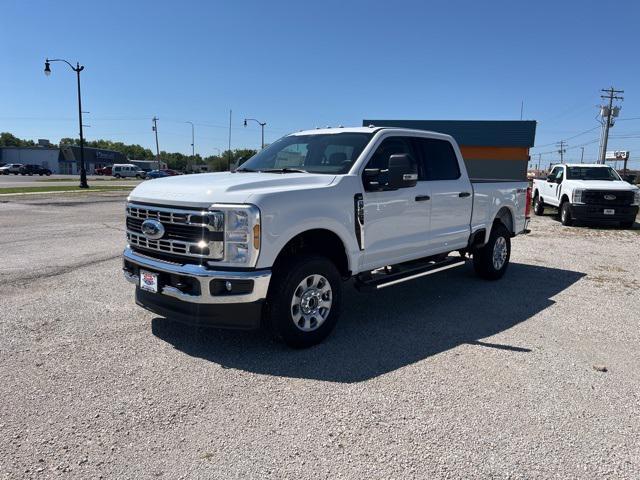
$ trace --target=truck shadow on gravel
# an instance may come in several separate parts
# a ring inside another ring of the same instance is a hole
[[[531,345],[503,345],[481,340],[524,322],[556,302],[552,298],[581,279],[585,273],[523,264],[512,263],[503,280],[492,282],[478,279],[469,265],[441,275],[414,281],[371,294],[358,293],[350,284],[345,289],[342,315],[332,335],[323,343],[306,350],[292,350],[272,340],[263,332],[248,332],[205,329],[187,326],[162,318],[152,319],[152,333],[186,354],[220,364],[223,368],[232,368],[260,374],[348,383],[365,381],[414,363],[463,344],[473,344],[481,348],[497,348],[509,355],[526,355]]]

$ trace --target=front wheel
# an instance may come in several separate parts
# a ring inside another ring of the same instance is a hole
[[[560,218],[562,225],[567,226],[571,226],[573,222],[571,212],[571,207],[570,202],[566,201],[564,202],[563,202],[560,208]]]
[[[510,233],[502,223],[498,223],[493,226],[488,243],[476,251],[473,255],[473,263],[476,273],[481,277],[490,280],[497,280],[503,276],[508,266],[510,257]]]
[[[317,256],[305,256],[291,259],[278,266],[272,278],[266,306],[265,319],[268,326],[275,335],[280,338],[289,346],[295,348],[305,348],[320,343],[330,334],[339,318],[342,294],[342,282],[339,272],[333,263],[326,258]]]

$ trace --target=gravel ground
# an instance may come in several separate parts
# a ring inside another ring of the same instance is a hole
[[[495,283],[479,280],[468,266],[370,295],[347,288],[343,317],[326,343],[305,351],[291,351],[258,332],[204,331],[172,323],[134,306],[132,286],[121,277],[119,254],[124,246],[122,194],[1,200],[0,204],[0,244],[3,258],[0,277],[0,478],[297,478],[640,478],[640,267],[640,224],[633,230],[562,226],[550,216],[533,218],[530,235],[514,238],[512,263],[504,279]]]

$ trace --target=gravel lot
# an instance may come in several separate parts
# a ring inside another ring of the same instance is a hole
[[[480,281],[469,266],[372,294],[346,289],[344,313],[334,334],[323,344],[305,351],[291,351],[258,332],[204,331],[172,323],[134,306],[132,286],[121,277],[119,254],[124,246],[122,194],[0,200],[0,304],[0,478],[297,478],[640,478],[640,269],[640,224],[633,230],[563,227],[550,216],[532,219],[532,234],[514,239],[512,263],[505,278],[497,282]]]

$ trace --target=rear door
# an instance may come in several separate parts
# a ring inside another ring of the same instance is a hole
[[[365,191],[363,195],[365,213],[364,234],[364,248],[361,268],[370,269],[426,256],[429,242],[430,187],[426,181],[418,181],[416,186],[394,190],[376,191]],[[397,136],[385,136],[378,145],[368,162],[366,168],[374,168],[387,169],[390,155],[407,153],[417,162],[417,157],[411,137]]]
[[[466,247],[469,239],[473,197],[472,192],[472,186],[468,177],[463,163],[459,159],[450,141],[438,138],[417,137],[414,141],[417,145],[425,169],[424,176],[429,187],[431,199],[429,243],[429,250],[430,254],[442,253]]]

